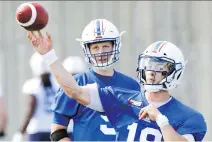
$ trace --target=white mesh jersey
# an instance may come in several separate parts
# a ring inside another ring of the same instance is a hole
[[[52,119],[53,119],[53,114],[50,109],[50,107],[55,98],[55,94],[57,91],[59,86],[57,82],[53,76],[51,74],[50,79],[52,86],[52,88],[46,89],[43,86],[41,80],[42,79],[38,77],[27,80],[24,85],[22,90],[24,94],[28,95],[32,95],[36,97],[36,106],[35,111],[31,119],[27,128],[27,133],[29,134],[33,134],[39,132],[50,132]]]

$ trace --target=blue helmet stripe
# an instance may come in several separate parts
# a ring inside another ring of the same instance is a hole
[[[163,42],[164,41],[160,41],[156,44],[155,49],[158,49]]]
[[[97,20],[96,23],[96,31],[98,37],[99,35],[100,37],[101,33],[100,20]]]

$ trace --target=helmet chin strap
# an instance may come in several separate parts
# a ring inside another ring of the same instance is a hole
[[[150,84],[144,84],[144,88],[146,92],[158,92],[164,90],[168,90],[163,87],[163,84],[154,84],[156,85]],[[167,76],[168,72],[167,71],[163,71],[161,72],[162,76],[165,76],[163,77]],[[154,78],[155,80],[156,75],[155,73]]]
[[[108,70],[112,65],[113,64],[106,66],[102,67],[92,66],[94,68],[100,70]]]
[[[116,62],[107,66],[99,67],[92,65],[92,69],[93,68],[100,70],[108,70],[108,69],[113,67],[114,65],[115,63],[116,65]]]
[[[144,88],[146,92],[158,92],[163,90],[167,90],[166,89],[162,89],[163,85],[159,84],[160,85],[144,85]]]

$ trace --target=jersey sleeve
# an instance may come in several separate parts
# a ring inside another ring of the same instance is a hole
[[[130,124],[138,120],[138,114],[141,108],[145,107],[147,103],[143,103],[140,92],[131,90],[123,89],[125,88],[111,87],[106,87],[104,88],[99,88],[99,93],[101,100],[103,108],[104,109],[107,116],[113,125],[120,127],[124,125]],[[133,105],[130,100],[132,99],[135,100],[135,99],[140,103],[136,103],[140,105]],[[139,100],[138,98],[139,96]]]
[[[207,129],[206,123],[203,116],[200,114],[196,114],[192,116],[183,123],[177,130],[178,133],[182,135],[188,134],[192,134],[194,137],[195,141],[202,141],[202,140],[204,137],[206,133]]]
[[[66,95],[62,88],[59,88],[59,89],[56,94],[55,99],[56,100],[52,103],[51,108],[52,111],[57,113],[63,115],[69,116],[71,118],[75,117],[77,115],[80,105],[78,102],[71,98]]]
[[[64,126],[64,127],[68,127],[70,119],[71,118],[65,115],[60,114],[56,112],[53,112],[53,122],[54,124],[58,124]]]
[[[122,88],[117,87],[113,87],[109,86],[111,87],[106,87],[99,90],[100,95],[102,99],[101,99],[103,106],[103,108],[107,109],[108,111],[112,111],[114,107],[116,107],[122,111],[125,112],[132,112],[134,116],[135,114],[137,115],[141,108],[142,108],[148,105],[148,103],[141,93],[140,91],[130,90]]]
[[[113,126],[117,126],[115,125],[117,124],[119,119],[117,118],[120,112],[118,106],[119,108],[119,104],[118,102],[115,98],[112,91],[111,93],[109,90],[109,88],[105,87],[107,88],[98,88],[98,90],[101,102],[106,115]]]
[[[92,109],[100,112],[104,112],[104,110],[102,104],[100,100],[100,98],[98,90],[98,85],[95,83],[91,84],[87,84],[86,86],[88,89],[89,90],[90,102],[88,105],[85,106],[88,107]]]
[[[141,91],[141,88],[139,83],[135,81],[134,89],[132,90]]]

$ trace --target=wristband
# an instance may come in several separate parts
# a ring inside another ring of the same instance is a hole
[[[156,119],[156,121],[157,125],[161,128],[164,126],[169,124],[169,120],[168,119],[165,115],[159,114]]]
[[[53,48],[52,50],[47,53],[43,55],[42,56],[42,57],[49,66],[57,60],[58,60],[58,57],[57,57],[55,52]]]

